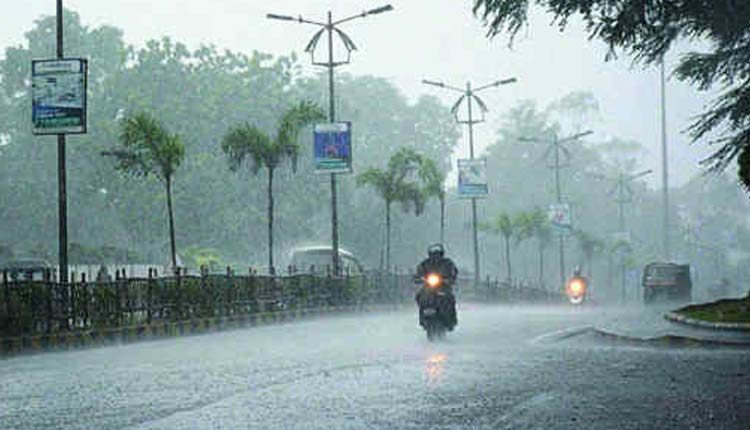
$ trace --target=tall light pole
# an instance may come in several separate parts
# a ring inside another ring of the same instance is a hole
[[[350,64],[351,52],[357,48],[351,38],[336,26],[352,20],[393,10],[393,6],[389,4],[384,6],[366,11],[337,21],[333,21],[331,12],[327,12],[327,22],[319,22],[305,19],[301,15],[296,18],[287,15],[267,14],[268,19],[287,21],[295,21],[302,24],[311,24],[322,28],[314,34],[306,46],[305,51],[310,54],[313,65],[324,67],[328,69],[329,90],[329,122],[335,122],[334,73],[334,67]],[[338,218],[337,209],[337,180],[335,172],[330,174],[331,205],[332,247],[332,268],[335,275],[340,275],[339,252]],[[315,62],[314,51],[324,32],[327,32],[328,58],[327,62]],[[334,32],[340,37],[347,52],[347,58],[343,61],[334,61],[333,36]]]
[[[68,282],[67,214],[66,170],[66,139],[65,134],[61,133],[57,135],[58,147],[58,189],[59,229],[58,251],[59,267],[59,282],[63,284]],[[56,55],[58,60],[62,60],[64,56],[63,33],[63,0],[57,0],[56,5]]]
[[[663,227],[663,250],[665,261],[671,260],[670,230],[669,232],[670,222],[669,214],[668,167],[667,136],[666,125],[666,108],[665,79],[665,71],[664,60],[662,56],[660,63],[660,68],[661,122],[661,138],[662,160],[662,169]]]
[[[589,130],[584,132],[578,133],[561,139],[555,134],[551,142],[535,138],[518,137],[520,141],[544,143],[550,145],[544,154],[547,159],[552,158],[552,163],[547,166],[554,170],[555,176],[556,202],[558,205],[562,204],[562,194],[560,178],[560,170],[568,166],[567,162],[571,157],[571,153],[563,144],[580,138],[593,133]],[[565,285],[566,278],[565,259],[564,251],[565,247],[565,238],[562,232],[559,235],[559,255],[560,277],[561,285]],[[561,163],[561,152],[566,159],[566,163]]]
[[[625,214],[624,215],[625,205],[632,202],[633,192],[630,183],[654,172],[650,169],[637,173],[628,175],[623,172],[618,173],[615,178],[594,174],[592,176],[598,179],[602,179],[615,183],[615,188],[609,192],[615,195],[615,201],[618,205],[618,233],[626,233]],[[621,273],[620,286],[620,297],[623,302],[626,296],[626,281],[625,270],[624,249],[620,246],[619,251]]]
[[[470,82],[467,82],[465,89],[445,84],[437,81],[423,80],[424,84],[430,85],[458,92],[462,94],[453,106],[451,110],[459,124],[468,124],[469,136],[470,158],[474,160],[473,125],[485,121],[485,115],[488,109],[485,103],[475,94],[486,89],[516,82],[516,78],[508,78],[510,79],[499,80],[483,86],[473,89]],[[476,197],[471,197],[472,211],[472,227],[473,243],[474,265],[474,286],[478,286],[480,278],[479,257],[477,226],[477,212]],[[465,100],[467,101],[468,115],[467,120],[460,120],[458,113],[461,103]],[[476,102],[480,108],[482,114],[480,119],[474,119],[473,114],[473,102]]]

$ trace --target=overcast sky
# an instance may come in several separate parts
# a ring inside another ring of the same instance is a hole
[[[627,59],[604,63],[606,47],[598,42],[589,42],[577,22],[563,34],[550,25],[550,16],[536,12],[527,31],[522,31],[512,50],[508,48],[506,36],[490,40],[485,37],[486,31],[471,12],[471,0],[392,0],[395,11],[343,24],[359,48],[346,70],[355,75],[368,74],[388,78],[412,99],[426,93],[438,95],[448,104],[456,98],[454,94],[420,84],[422,78],[436,79],[461,87],[469,80],[478,85],[500,78],[517,77],[518,83],[487,91],[483,96],[491,111],[487,123],[478,126],[475,140],[479,151],[494,140],[499,116],[518,100],[529,98],[545,104],[571,91],[588,90],[599,100],[603,120],[590,126],[599,137],[614,136],[640,141],[650,153],[643,167],[655,169],[654,184],[660,179],[659,77],[657,69],[631,68]],[[340,18],[385,4],[386,0],[66,0],[65,6],[78,12],[87,26],[107,24],[122,28],[126,42],[139,46],[149,39],[168,35],[192,48],[204,43],[246,53],[256,50],[278,55],[301,52],[314,30],[311,26],[264,19],[267,12],[296,15],[323,21],[328,10]],[[710,152],[705,145],[688,146],[689,138],[682,132],[710,99],[687,85],[671,80],[667,85],[668,133],[672,182],[680,184],[698,172],[697,162]],[[32,27],[34,19],[55,12],[55,0],[14,0],[5,6],[0,18],[0,49],[24,43],[24,33]],[[468,155],[468,143],[464,139],[458,155]],[[675,62],[676,52],[666,59],[668,68]]]

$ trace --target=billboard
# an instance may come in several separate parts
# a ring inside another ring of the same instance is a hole
[[[339,122],[337,123],[331,123],[317,124],[314,128],[314,161],[316,173],[350,173],[352,169],[351,126],[351,122]]]
[[[86,133],[86,89],[87,61],[83,59],[64,59],[62,60],[32,60],[32,130],[34,134],[51,134]]]
[[[560,203],[556,204],[549,205],[548,218],[550,223],[554,230],[560,233],[565,234],[572,232],[572,217],[570,205],[566,203]]]
[[[462,197],[479,198],[486,197],[488,193],[488,187],[486,179],[486,159],[483,158],[479,159],[461,159],[457,160],[458,170],[458,194]]]

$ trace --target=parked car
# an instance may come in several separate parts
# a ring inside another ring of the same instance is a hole
[[[45,272],[51,271],[52,267],[45,260],[39,259],[17,259],[6,262],[2,267],[2,270],[8,272],[10,280],[44,280]]]
[[[296,268],[297,273],[312,273],[320,275],[327,273],[332,263],[332,246],[307,246],[294,248],[290,253],[290,266]],[[341,270],[345,273],[354,276],[360,275],[364,272],[364,268],[358,258],[350,252],[339,247],[339,258]]]
[[[644,266],[642,282],[644,303],[650,303],[658,301],[690,301],[692,297],[692,284],[689,264],[682,264],[658,262],[654,262]]]

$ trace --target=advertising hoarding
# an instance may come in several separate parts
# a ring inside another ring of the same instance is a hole
[[[351,125],[350,121],[334,123],[317,124],[314,128],[314,157],[315,171],[319,173],[352,173]]]
[[[488,187],[486,179],[486,159],[482,158],[480,159],[461,159],[457,160],[458,172],[458,193],[461,197],[470,198],[482,198],[487,196],[488,192]]]
[[[572,232],[572,217],[570,205],[566,203],[560,203],[556,204],[549,205],[548,218],[550,223],[554,230],[562,234],[568,234]]]
[[[87,61],[83,59],[65,59],[61,60],[32,60],[32,130],[34,134],[73,134],[86,133],[86,89]]]

